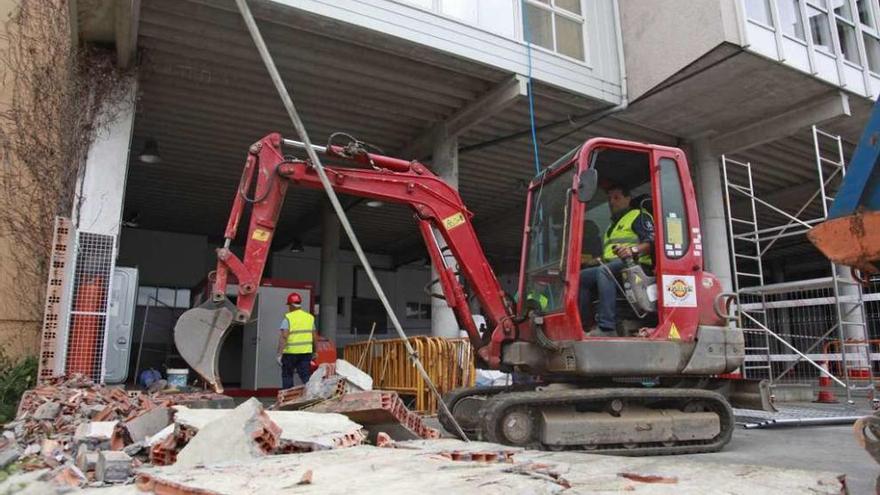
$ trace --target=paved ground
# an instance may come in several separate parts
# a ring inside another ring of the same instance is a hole
[[[854,495],[873,494],[875,480],[880,473],[880,468],[855,441],[851,426],[780,427],[764,429],[748,429],[738,426],[731,441],[724,451],[718,453],[675,456],[669,457],[671,462],[680,459],[699,462],[745,464],[835,472],[845,474],[850,494]],[[430,418],[429,425],[440,428],[439,422],[434,418]]]
[[[854,440],[851,426],[812,426],[803,427],[764,429],[746,429],[738,427],[730,443],[724,451],[717,453],[680,456],[675,457],[700,462],[715,462],[749,464],[840,472],[846,474],[848,486],[851,494],[858,495],[874,493],[874,481],[880,473],[880,468]]]

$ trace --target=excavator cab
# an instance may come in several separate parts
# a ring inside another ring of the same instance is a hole
[[[653,252],[640,258],[644,275],[627,280],[618,275],[614,278],[623,304],[618,304],[618,336],[637,334],[647,339],[693,341],[700,323],[723,325],[722,318],[704,310],[720,294],[720,286],[712,275],[703,271],[699,217],[684,155],[678,149],[613,140],[593,139],[568,153],[537,176],[529,186],[519,293],[540,297],[544,331],[551,340],[583,340],[591,322],[582,321],[578,305],[581,271],[585,266],[603,263],[603,236],[613,226],[606,192],[609,187],[624,187],[632,197],[631,207],[652,220],[654,233]],[[638,306],[626,293],[636,284],[648,299]]]

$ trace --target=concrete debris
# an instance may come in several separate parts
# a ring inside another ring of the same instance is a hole
[[[266,411],[267,415],[281,430],[276,453],[306,452],[336,448],[344,448],[362,443],[366,436],[361,426],[340,414],[323,414],[301,411]],[[175,406],[175,422],[179,427],[197,432],[207,424],[228,414],[228,410],[193,409],[183,406]]]
[[[124,423],[124,429],[129,441],[134,442],[140,442],[144,440],[149,436],[154,435],[166,427],[171,423],[171,416],[172,410],[167,407],[156,407]]]
[[[97,445],[106,443],[108,446],[117,424],[117,421],[95,421],[91,422],[82,423],[76,428],[73,439],[75,444],[86,443]]]
[[[192,469],[146,468],[139,473],[136,486],[145,493],[225,494],[295,492],[300,494],[401,493],[444,494],[489,494],[534,493],[538,494],[612,492],[696,494],[711,493],[749,494],[798,493],[831,494],[845,493],[844,483],[838,473],[680,460],[671,463],[668,458],[633,458],[595,455],[578,452],[543,452],[512,449],[506,446],[476,442],[472,445],[453,439],[424,441],[399,442],[397,448],[380,448],[365,445],[344,449],[266,457],[240,462],[226,462]],[[512,452],[510,458],[493,462],[456,461],[438,453]]]
[[[277,446],[281,428],[271,420],[257,399],[251,398],[227,414],[204,425],[176,456],[175,468],[179,469],[212,463],[241,461],[263,456],[273,452]]]
[[[129,480],[132,474],[132,458],[123,452],[115,451],[101,451],[98,455],[97,462],[95,468],[96,479],[101,482],[110,483],[124,483]]]
[[[347,361],[342,359],[338,359],[335,364],[335,373],[349,381],[353,385],[363,391],[368,391],[373,389],[373,381],[372,377]]]
[[[22,456],[22,451],[18,445],[12,442],[6,441],[0,448],[0,469],[4,469],[11,464],[18,460]]]
[[[386,432],[393,440],[409,440],[423,438],[440,438],[440,431],[425,425],[420,415],[409,410],[405,405],[396,392],[374,390],[362,392],[345,394],[310,406],[309,411],[326,413],[333,412],[346,415],[350,419],[364,426],[370,433],[369,439],[375,443],[378,432]]]
[[[76,456],[75,464],[82,472],[87,473],[95,470],[98,459],[98,452],[95,452],[84,449],[79,449]]]
[[[60,479],[72,479],[70,472],[59,470],[65,467],[72,467],[88,476],[95,462],[87,462],[87,454],[79,455],[79,449],[86,453],[98,450],[120,450],[157,432],[170,422],[170,407],[179,404],[194,406],[220,403],[227,405],[231,403],[231,398],[211,393],[173,393],[165,392],[151,395],[136,391],[129,392],[117,387],[107,387],[96,385],[83,375],[72,375],[71,377],[54,379],[25,392],[19,405],[15,420],[5,425],[2,440],[16,447],[19,454],[18,461],[24,463],[28,469],[52,468],[59,471],[45,481],[60,475]],[[8,446],[0,448],[0,461],[15,457],[12,453],[17,451]]]
[[[344,414],[354,421],[364,426],[370,434],[370,440],[375,443],[379,432],[384,432],[393,440],[409,440],[421,438],[439,438],[439,431],[425,426],[420,416],[407,408],[396,392],[376,390],[372,390],[372,378],[345,360],[337,360],[335,364],[323,364],[315,371],[306,385],[279,391],[274,410],[305,410],[313,412]]]
[[[61,411],[61,406],[60,402],[50,401],[39,406],[33,414],[33,419],[41,421],[50,421],[55,419]]]

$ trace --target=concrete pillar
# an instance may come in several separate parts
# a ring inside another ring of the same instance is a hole
[[[861,305],[857,303],[846,303],[840,302],[840,319],[843,330],[843,338],[849,340],[867,340],[866,327],[862,325],[865,321],[863,315]],[[861,290],[852,276],[852,270],[847,266],[837,264],[831,274],[837,273],[837,279],[839,280],[840,296],[842,300],[844,298],[856,300],[860,299],[859,294]],[[854,350],[856,346],[846,348],[847,352]],[[849,357],[853,360],[853,355]],[[850,324],[842,323],[849,322]]]
[[[732,291],[733,287],[730,259],[730,251],[724,205],[724,195],[721,171],[720,157],[714,154],[705,141],[696,141],[691,144],[691,163],[696,175],[696,193],[700,212],[703,246],[704,268],[718,277],[724,291]]]
[[[454,188],[458,189],[458,138],[448,136],[445,125],[440,124],[435,130],[431,169]],[[451,309],[444,300],[432,297],[431,335],[439,337],[455,338],[459,336],[459,326]],[[456,270],[457,265],[453,257],[447,254],[445,257],[447,265]],[[442,293],[442,288],[438,281],[432,288],[433,293]],[[444,247],[445,243],[439,234],[435,232],[440,248]],[[436,267],[432,267],[432,280],[438,277]]]
[[[85,168],[77,185],[71,217],[77,229],[87,232],[119,236],[123,206],[135,110],[135,100],[137,85],[136,79],[132,78],[127,92],[121,101],[108,105],[100,119],[111,118],[105,126],[97,130],[95,139],[88,151]],[[138,164],[138,166],[152,166],[148,164]]]
[[[322,235],[320,281],[319,280],[320,298],[319,331],[322,336],[332,341],[336,344],[337,330],[338,272],[340,236],[340,224],[336,215],[328,201],[323,201],[321,211]]]

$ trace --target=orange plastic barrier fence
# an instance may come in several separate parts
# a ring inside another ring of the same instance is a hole
[[[413,364],[408,358],[403,340],[399,339],[377,340],[347,345],[344,349],[344,359],[357,366],[373,378],[375,389],[394,391],[402,395],[415,397],[414,410],[429,414],[435,414],[438,408],[437,399],[432,394]],[[418,354],[428,375],[441,394],[460,387],[473,386],[475,379],[475,370],[472,347],[467,339],[448,339],[436,337],[416,336],[408,340]]]

